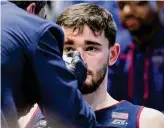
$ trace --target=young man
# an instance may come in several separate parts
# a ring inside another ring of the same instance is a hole
[[[39,18],[39,16],[44,18],[44,9],[45,1],[11,1],[16,3],[19,7],[12,3],[6,1],[2,1],[1,4],[2,9],[1,26],[2,37],[1,44],[1,72],[2,70],[1,97],[2,103],[1,105],[3,117],[3,124],[6,125],[1,127],[18,128],[18,118],[24,116],[28,111],[34,104],[34,103],[38,103],[48,122],[50,126],[55,127],[59,123],[71,124],[83,127],[89,126],[94,128],[95,122],[95,117],[93,112],[85,101],[84,103],[80,92],[77,87],[84,84],[77,82],[76,78],[79,79],[75,71],[75,74],[70,72],[66,67],[64,62],[62,56],[64,41],[63,33],[60,27],[51,22]],[[83,70],[82,64],[80,65]],[[81,82],[81,77],[79,76]]]
[[[124,126],[128,128],[134,128],[138,127],[143,128],[162,128],[164,124],[164,115],[158,111],[149,108],[138,106],[133,105],[126,101],[122,101],[118,102],[109,95],[107,91],[108,67],[114,64],[119,54],[120,48],[118,44],[115,44],[116,29],[115,24],[112,18],[111,14],[104,9],[97,6],[98,5],[86,4],[79,4],[71,6],[62,13],[57,20],[57,24],[61,26],[64,32],[65,38],[64,53],[66,54],[71,51],[78,51],[80,54],[84,62],[87,66],[87,78],[81,90],[81,91],[84,96],[84,98],[92,107],[95,110],[97,123],[97,127],[119,127]]]
[[[80,90],[84,96],[84,98],[91,106],[95,110],[96,118],[97,122],[96,127],[102,128],[111,127],[115,127],[138,128],[136,127],[145,128],[163,128],[164,124],[164,115],[158,111],[148,108],[131,104],[127,101],[117,101],[110,96],[107,91],[108,67],[108,65],[113,65],[117,59],[120,49],[119,45],[115,41],[116,31],[116,27],[114,22],[110,13],[104,9],[96,5],[88,4],[79,4],[71,6],[62,13],[57,20],[57,24],[61,26],[64,32],[65,37],[64,54],[66,55],[71,52],[79,52],[84,62],[87,66],[87,77],[85,82],[83,86]]]
[[[120,10],[120,18],[123,25],[130,33],[133,41],[127,47],[120,56],[118,63],[114,67],[110,68],[109,75],[109,80],[111,84],[109,89],[109,93],[115,98],[119,100],[125,99],[135,104],[143,105],[152,108],[162,111],[164,111],[164,52],[164,27],[159,19],[158,9],[154,9],[150,1],[119,1],[118,6]]]

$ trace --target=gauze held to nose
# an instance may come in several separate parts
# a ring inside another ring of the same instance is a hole
[[[70,71],[74,73],[78,81],[78,88],[81,89],[86,79],[87,75],[87,68],[82,59],[79,52],[75,51],[72,52],[72,51],[68,53],[64,55],[63,54],[63,58],[65,62],[67,67]]]

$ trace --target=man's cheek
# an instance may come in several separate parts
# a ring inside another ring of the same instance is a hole
[[[136,13],[138,17],[139,17],[143,20],[151,19],[151,18],[153,15],[153,13],[150,8],[146,7],[144,8],[139,8]]]

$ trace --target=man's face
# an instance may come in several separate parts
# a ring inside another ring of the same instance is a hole
[[[125,28],[126,28],[131,32],[135,31],[142,28],[142,26],[147,25],[145,24],[150,24],[153,18],[154,13],[149,4],[147,1],[119,1],[118,4],[118,6],[120,10],[120,18],[122,23]]]
[[[109,44],[108,39],[104,36],[104,32],[100,33],[93,33],[90,28],[86,25],[84,25],[83,31],[79,32],[80,31],[76,30],[73,32],[73,30],[68,28],[62,27],[65,35],[65,41],[64,50],[64,54],[66,54],[71,51],[77,51],[80,53],[81,57],[86,65],[87,67],[87,77],[83,87],[81,91],[83,93],[81,94],[86,94],[94,92],[100,85],[104,79],[106,74],[108,65],[109,57]]]

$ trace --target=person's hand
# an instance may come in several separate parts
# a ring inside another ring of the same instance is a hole
[[[87,75],[87,68],[82,59],[79,52],[75,51],[74,52],[70,52],[66,55],[63,55],[63,58],[65,62],[67,67],[70,71],[74,73],[78,81],[78,85],[79,89],[81,89],[86,79]]]

